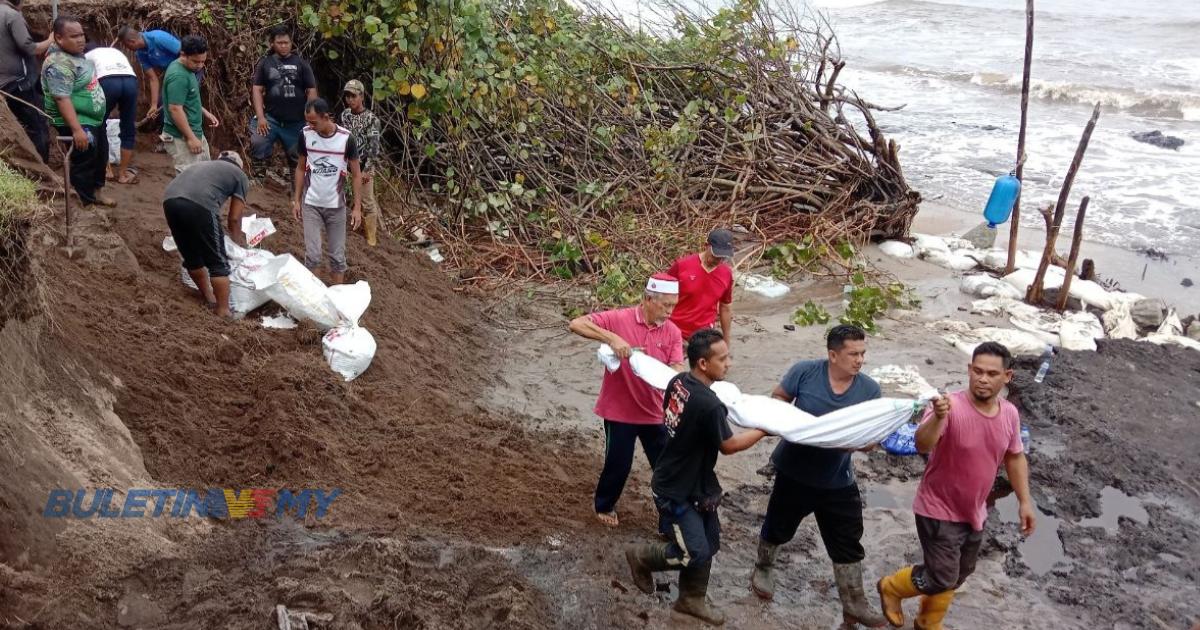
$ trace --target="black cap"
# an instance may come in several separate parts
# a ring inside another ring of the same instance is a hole
[[[713,255],[720,258],[731,258],[734,254],[734,248],[733,244],[734,236],[730,230],[724,229],[715,229],[708,236],[707,243],[712,249]]]

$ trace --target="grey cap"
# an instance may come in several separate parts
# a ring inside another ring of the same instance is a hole
[[[731,258],[734,254],[734,245],[733,247],[734,235],[730,230],[724,229],[716,229],[709,233],[707,241],[708,245],[712,248],[713,255],[722,258]]]
[[[223,151],[218,155],[218,159],[229,161],[234,164],[240,169],[244,169],[243,161],[240,155],[235,151],[226,150],[228,151]]]

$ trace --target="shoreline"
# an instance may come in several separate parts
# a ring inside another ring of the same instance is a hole
[[[1089,257],[1095,261],[1099,278],[1116,280],[1121,290],[1163,300],[1169,307],[1175,308],[1180,318],[1200,313],[1200,257],[1193,254],[1170,254],[1166,260],[1155,259],[1143,254],[1108,244],[1088,240],[1085,221],[1084,238],[1080,253],[1080,261]],[[909,231],[940,236],[959,236],[983,222],[981,212],[967,211],[945,202],[923,201]],[[1044,245],[1046,232],[1044,227],[1021,224],[1020,249],[1040,251]],[[1009,223],[997,227],[996,247],[1007,247],[1009,239]],[[1071,234],[1064,229],[1057,242],[1059,252],[1065,256],[1070,248]],[[1197,284],[1186,288],[1180,284],[1187,277]]]

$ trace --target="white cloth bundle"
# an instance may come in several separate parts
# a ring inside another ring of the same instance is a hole
[[[875,399],[817,417],[811,415],[790,404],[768,396],[742,394],[737,386],[727,381],[712,384],[712,389],[729,410],[729,419],[741,427],[759,429],[794,443],[826,448],[857,449],[877,444],[913,417],[937,393],[931,391],[914,400],[890,398]],[[630,364],[636,375],[658,389],[664,389],[676,372],[655,359],[636,351],[630,358]],[[602,344],[597,356],[610,372],[621,368],[621,363],[609,346]]]

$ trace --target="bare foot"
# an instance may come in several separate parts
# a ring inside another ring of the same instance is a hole
[[[607,513],[597,513],[596,516],[599,522],[605,526],[614,528],[619,525],[619,520],[615,512],[609,512]]]

